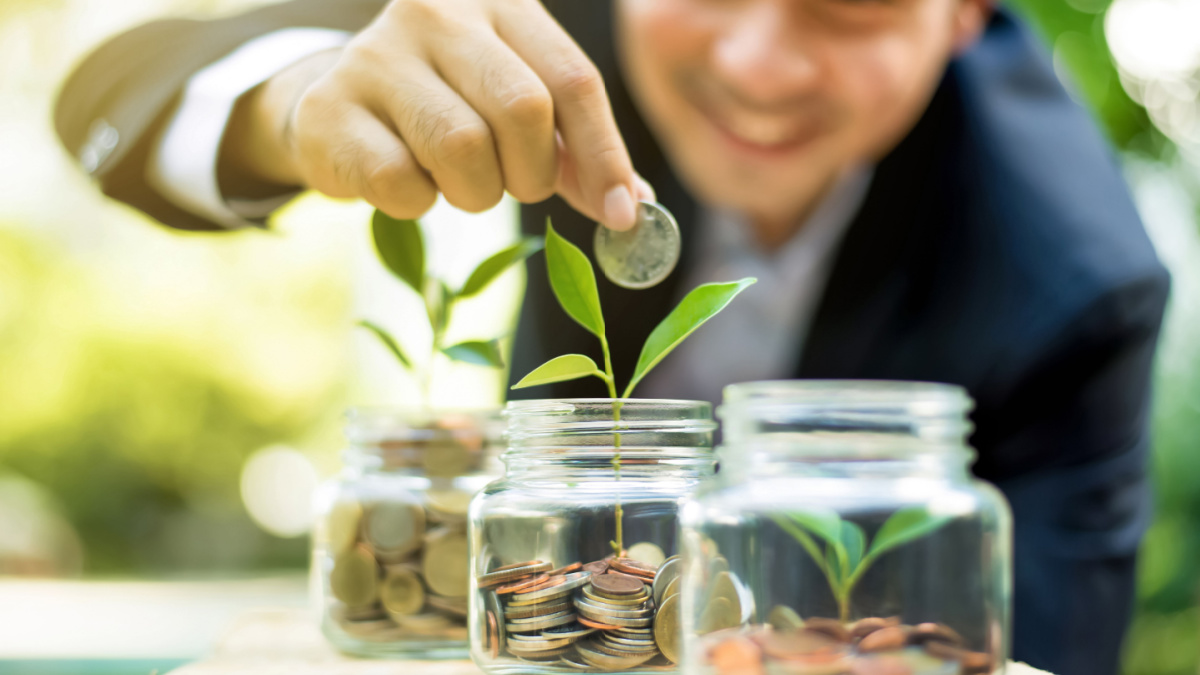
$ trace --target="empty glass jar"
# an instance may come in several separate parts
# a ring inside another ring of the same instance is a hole
[[[470,615],[471,656],[486,673],[575,673],[579,671],[630,673],[671,669],[679,654],[678,613],[664,618],[658,612],[681,568],[677,554],[677,512],[682,499],[713,473],[712,435],[716,427],[708,402],[597,399],[521,401],[508,404],[508,448],[503,457],[506,474],[477,495],[471,504],[469,532],[473,564]]]
[[[1010,592],[1010,514],[1005,500],[993,486],[972,478],[967,468],[975,455],[965,443],[971,401],[961,388],[946,385],[896,382],[797,381],[740,384],[727,388],[720,413],[725,432],[720,475],[686,506],[681,516],[687,568],[682,599],[685,633],[685,672],[723,675],[838,673],[904,675],[952,675],[1001,672],[1007,659]]]
[[[360,409],[349,412],[346,430],[349,446],[343,455],[344,471],[318,489],[312,567],[314,588],[325,636],[342,651],[360,656],[397,656],[417,658],[465,658],[467,654],[467,617],[469,564],[466,525],[468,503],[475,493],[498,475],[497,449],[502,428],[497,412],[439,414]]]

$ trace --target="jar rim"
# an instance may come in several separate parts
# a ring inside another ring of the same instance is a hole
[[[973,401],[964,387],[946,383],[896,380],[814,379],[810,380],[770,380],[731,384],[724,388],[722,405],[717,409],[717,416],[725,418],[733,408],[792,406],[813,410],[850,409],[863,407],[904,409],[910,413],[922,416],[961,415],[973,409]]]

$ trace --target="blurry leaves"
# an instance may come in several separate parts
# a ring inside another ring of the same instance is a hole
[[[544,242],[540,237],[527,237],[521,241],[491,256],[478,266],[469,277],[458,294],[460,298],[472,297],[482,291],[504,272],[543,248]]]
[[[414,220],[400,220],[392,218],[377,209],[372,216],[372,234],[375,246],[381,260],[394,275],[419,293],[423,293],[425,285],[425,253],[423,239],[419,224]]]
[[[451,359],[459,362],[496,368],[504,368],[504,360],[499,347],[498,340],[489,341],[468,341],[444,348],[442,352]]]
[[[367,320],[359,320],[358,325],[368,330],[377,337],[406,369],[412,369],[412,363],[396,340],[391,334],[381,327]]]

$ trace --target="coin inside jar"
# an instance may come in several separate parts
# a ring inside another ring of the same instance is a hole
[[[681,254],[681,238],[679,228],[672,214],[661,205],[653,202],[643,201],[638,204],[636,224],[630,230],[619,232],[598,224],[594,237],[594,251],[596,259],[605,276],[616,285],[632,289],[645,289],[656,285],[662,281],[674,270]]]

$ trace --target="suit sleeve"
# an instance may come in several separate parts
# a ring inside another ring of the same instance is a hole
[[[106,195],[129,204],[170,227],[188,230],[223,230],[223,226],[175,206],[147,184],[145,171],[155,138],[166,122],[188,80],[199,71],[256,37],[290,27],[311,27],[358,31],[373,19],[384,4],[384,0],[291,0],[236,16],[214,20],[168,19],[141,25],[108,41],[84,59],[67,79],[60,91],[54,109],[54,126],[65,149],[95,178]]]
[[[1147,473],[1150,454],[1150,408],[1153,361],[1169,286],[1168,274],[1160,268],[1152,274],[1115,286],[1064,323],[1060,334],[999,409],[977,422],[990,432],[973,440],[986,457],[1002,458],[1007,467],[983,466],[984,472],[1013,476],[997,482],[1012,504],[1014,516],[1014,658],[1059,675],[1115,675],[1119,669],[1121,644],[1133,609],[1136,551],[1151,517],[1152,503]]]

